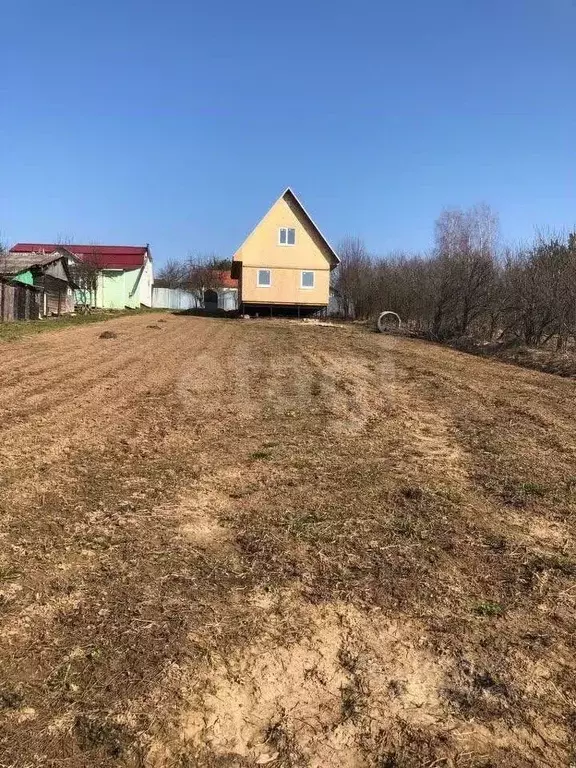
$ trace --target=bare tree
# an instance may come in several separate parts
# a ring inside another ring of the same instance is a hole
[[[498,218],[487,205],[479,205],[467,210],[456,209],[443,211],[436,223],[436,248],[433,272],[437,295],[432,330],[437,337],[464,335],[470,332],[472,325],[490,312],[490,302],[493,296],[493,285],[496,273],[495,264],[496,243],[498,232]]]
[[[84,256],[73,261],[70,268],[74,281],[78,286],[76,295],[78,302],[85,310],[96,306],[97,302],[98,283],[100,274],[102,267],[96,252]]]
[[[54,241],[57,245],[60,245],[65,247],[74,243],[74,236],[70,233],[60,231],[57,234]]]
[[[212,253],[197,253],[191,252],[186,259],[169,259],[157,274],[158,279],[166,282],[170,288],[181,288],[194,294],[198,305],[203,306],[206,291],[219,289],[223,284],[224,275],[230,271],[232,263],[230,259],[224,259]]]
[[[574,240],[571,236],[566,243],[561,236],[553,236],[545,240],[539,235],[535,245],[528,249],[523,249],[508,257],[504,271],[503,312],[505,321],[504,336],[518,339],[528,346],[542,346],[555,337],[557,348],[565,348],[568,338],[576,333],[576,253]]]
[[[72,234],[64,232],[58,232],[54,241],[60,249],[64,249],[68,255],[68,267],[71,275],[77,287],[75,291],[75,303],[81,310],[86,311],[96,306],[97,299],[98,277],[101,267],[98,260],[97,250],[98,244],[92,245],[96,252],[81,257],[77,256],[70,248],[73,244],[75,239]]]
[[[363,241],[359,238],[348,236],[342,240],[337,249],[340,257],[340,263],[333,274],[332,286],[336,293],[341,306],[342,314],[346,317],[367,317],[372,310],[374,291],[374,277],[372,260]]]
[[[172,258],[167,261],[157,272],[157,279],[166,283],[168,288],[177,288],[181,287],[185,281],[187,272],[187,267],[186,263],[180,260]]]
[[[408,327],[429,333],[440,339],[468,336],[475,340],[517,341],[528,346],[555,345],[557,349],[565,349],[571,341],[576,345],[576,232],[567,236],[551,233],[539,234],[529,247],[500,250],[498,218],[488,205],[481,204],[468,209],[448,209],[442,212],[436,222],[434,251],[429,255],[391,254],[378,258],[371,256],[360,238],[348,237],[340,244],[341,264],[333,275],[333,287],[337,291],[344,315],[362,318],[373,317],[384,309],[397,312]]]
[[[432,262],[430,256],[413,254],[392,253],[379,260],[376,267],[377,277],[377,310],[389,309],[398,313],[402,319],[414,329],[419,331],[428,330],[434,307],[434,294],[432,290],[431,272]]]
[[[184,265],[184,277],[181,285],[187,290],[194,294],[197,301],[200,306],[204,305],[205,293],[210,290],[215,291],[222,286],[222,273],[226,271],[221,268],[223,260],[213,254],[197,254],[191,253]]]
[[[71,275],[77,286],[75,296],[76,302],[85,312],[91,308],[96,307],[99,277],[102,269],[102,261],[98,243],[91,244],[89,252],[78,257],[70,248],[74,239],[70,234],[58,234],[56,243],[69,254],[68,264]]]
[[[0,275],[4,273],[5,271],[7,261],[9,252],[6,244],[0,241]]]
[[[364,318],[373,316],[385,308],[395,311],[421,330],[427,329],[440,338],[468,334],[474,326],[486,321],[493,298],[493,285],[496,273],[495,260],[498,220],[488,206],[480,205],[467,210],[454,209],[443,211],[436,223],[436,246],[432,255],[391,254],[382,258],[375,258],[369,254],[362,240],[352,237],[345,238],[339,246],[340,264],[333,277],[333,286],[338,295],[345,315]]]

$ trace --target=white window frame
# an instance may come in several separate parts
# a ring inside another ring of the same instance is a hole
[[[272,277],[271,270],[266,268],[258,268],[257,273],[257,287],[262,287],[267,288],[271,287],[272,283]],[[268,272],[269,279],[269,283],[260,283],[260,272]]]
[[[311,290],[315,288],[315,271],[313,270],[302,270],[301,273],[301,282],[300,287],[305,290]],[[309,286],[304,285],[304,274],[308,274],[308,273],[312,274],[313,278],[312,285],[307,285]]]
[[[278,231],[278,244],[283,247],[294,247],[296,244],[296,229],[293,227],[280,227]],[[288,231],[290,230],[294,231],[294,243],[288,243]],[[281,232],[286,232],[286,243],[281,242]]]

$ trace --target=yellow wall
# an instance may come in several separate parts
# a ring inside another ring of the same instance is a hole
[[[243,302],[328,305],[329,297],[329,272],[333,265],[330,253],[305,215],[288,193],[278,200],[249,236],[234,256],[234,260],[242,262],[241,298]],[[296,229],[296,242],[294,246],[279,245],[279,230],[282,226]],[[301,289],[301,270],[311,270],[315,272],[315,287],[311,289]],[[258,268],[271,269],[271,287],[258,287],[257,281]]]
[[[301,268],[271,267],[271,287],[261,287],[257,285],[259,267],[249,267],[243,266],[242,275],[242,301],[267,304],[271,303],[327,305],[329,296],[329,269],[313,270],[315,274],[315,288],[301,288]]]

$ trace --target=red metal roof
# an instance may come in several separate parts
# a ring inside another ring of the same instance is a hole
[[[13,253],[52,253],[59,248],[63,248],[81,259],[90,261],[103,268],[127,269],[141,267],[144,263],[146,255],[150,256],[148,246],[123,246],[89,245],[33,243],[18,243],[9,250]]]
[[[222,287],[231,288],[238,288],[238,280],[231,277],[231,273],[230,270],[225,270],[223,271],[216,271],[217,278]]]

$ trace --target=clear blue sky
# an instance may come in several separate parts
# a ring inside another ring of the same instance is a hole
[[[576,0],[294,0],[278,3],[267,0],[102,0],[90,3],[77,0],[3,0],[2,73],[0,77],[0,228],[4,241],[53,239],[59,232],[80,241],[129,244],[149,241],[159,262],[195,249],[229,256],[285,186],[292,186],[331,242],[348,233],[363,236],[373,251],[426,248],[431,242],[434,219],[444,206],[488,202],[500,213],[504,237],[515,240],[531,236],[535,226],[566,228],[576,224]]]

